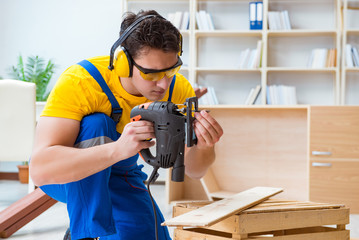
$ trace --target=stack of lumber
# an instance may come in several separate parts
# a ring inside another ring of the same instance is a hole
[[[269,188],[254,188],[247,191],[237,194],[232,197],[213,202],[207,201],[197,201],[178,203],[174,206],[173,213],[173,218],[166,221],[163,225],[178,227],[174,231],[174,240],[204,239],[211,240],[248,239],[299,240],[307,240],[311,239],[320,240],[342,239],[348,240],[350,234],[346,227],[349,222],[349,209],[340,204],[330,204],[270,199],[267,198],[279,192],[275,189]],[[257,198],[256,203],[248,203],[250,198]]]

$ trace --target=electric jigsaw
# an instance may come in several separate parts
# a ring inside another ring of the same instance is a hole
[[[168,168],[173,167],[172,172],[172,181],[179,182],[184,181],[185,168],[184,163],[184,156],[185,144],[190,147],[197,143],[197,139],[193,130],[193,123],[194,119],[193,112],[198,111],[198,100],[196,96],[191,98],[187,98],[184,104],[179,105],[166,101],[159,101],[151,102],[139,105],[133,108],[130,115],[131,121],[147,120],[148,121],[153,122],[156,140],[156,156],[153,156],[149,149],[141,149],[140,154],[144,161],[153,166],[157,176],[151,176],[149,181],[155,181],[158,175],[157,172],[158,168]],[[179,106],[183,106],[180,109]]]

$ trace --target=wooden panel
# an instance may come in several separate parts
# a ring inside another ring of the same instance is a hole
[[[170,171],[168,171],[168,173],[166,183],[166,194],[167,202],[169,203],[178,201],[191,200],[208,200],[208,197],[200,181],[201,180],[195,180],[190,178],[186,176],[184,182],[174,182],[170,180]]]
[[[174,240],[222,240],[227,240],[232,239],[230,234],[218,232],[215,236],[212,231],[205,229],[196,229],[196,231],[187,230],[179,229],[175,229],[174,232]]]
[[[213,200],[212,195],[212,193],[217,192],[218,192],[221,190],[218,185],[216,180],[213,174],[213,172],[211,168],[209,168],[206,174],[201,180],[202,185],[207,195],[207,197],[209,200]]]
[[[331,153],[331,155],[324,155],[314,156],[311,153],[311,159],[315,160],[324,158],[343,159],[359,159],[359,106],[312,106],[310,109],[310,153],[317,151],[324,153]]]
[[[225,218],[233,214],[237,213],[257,204],[269,198],[270,197],[283,191],[283,189],[264,187],[256,187],[237,194],[229,198],[214,202],[213,203],[193,211],[165,221],[163,225],[172,226],[191,226],[198,227],[209,226],[220,221]]]
[[[216,144],[216,160],[211,169],[218,185],[221,190],[231,192],[240,192],[250,188],[258,186],[279,187],[286,189],[280,196],[281,198],[301,200],[308,200],[308,171],[307,150],[308,142],[307,125],[308,121],[306,108],[233,108],[210,108],[212,114],[222,126],[224,130],[224,134],[220,142]]]
[[[325,160],[318,162],[321,163],[332,164],[330,165],[325,165],[321,167],[310,166],[310,198],[312,201],[316,201],[332,203],[340,203],[344,204],[351,209],[351,213],[359,213],[359,161],[350,161],[340,160],[336,161],[330,160],[323,162]]]
[[[175,229],[174,234],[174,240],[204,240],[202,239],[211,240],[220,240],[243,239],[251,239],[260,240],[258,239],[267,240],[306,240],[310,239],[321,240],[349,240],[349,230],[336,231],[332,231],[324,229],[325,228],[321,228],[317,230],[311,229],[306,230],[308,231],[303,231],[296,233],[280,236],[251,236],[248,238],[234,238],[229,234],[209,230],[205,229]]]

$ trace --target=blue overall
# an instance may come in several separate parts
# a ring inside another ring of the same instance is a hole
[[[137,165],[138,153],[135,156],[121,161],[106,169],[95,174],[78,181],[65,184],[61,184],[45,185],[41,187],[44,192],[53,198],[67,204],[67,208],[70,220],[71,239],[93,238],[98,237],[102,240],[155,240],[155,225],[153,209],[147,189],[143,182],[147,179],[147,175],[141,171],[143,165]],[[81,148],[85,148],[110,142],[115,141],[122,135],[116,131],[116,122],[110,117],[103,113],[94,113],[83,118],[81,122],[79,134],[75,143],[75,147]],[[78,63],[85,68],[98,82],[104,91],[108,96],[113,108],[119,107],[118,103],[99,72],[96,67],[86,60]],[[158,235],[160,240],[164,240],[171,239],[169,235],[167,227],[160,226],[164,219],[156,203],[156,208],[158,228]],[[169,99],[170,102],[175,78],[173,80],[170,89],[170,95]]]

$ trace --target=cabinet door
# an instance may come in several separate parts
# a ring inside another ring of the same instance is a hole
[[[359,213],[359,161],[331,160],[326,161],[322,160],[323,161],[311,161],[310,172],[310,200],[313,201],[327,203],[333,203],[344,204],[350,208],[351,213]]]
[[[310,109],[310,148],[311,160],[326,159],[359,159],[359,106],[312,106]]]

